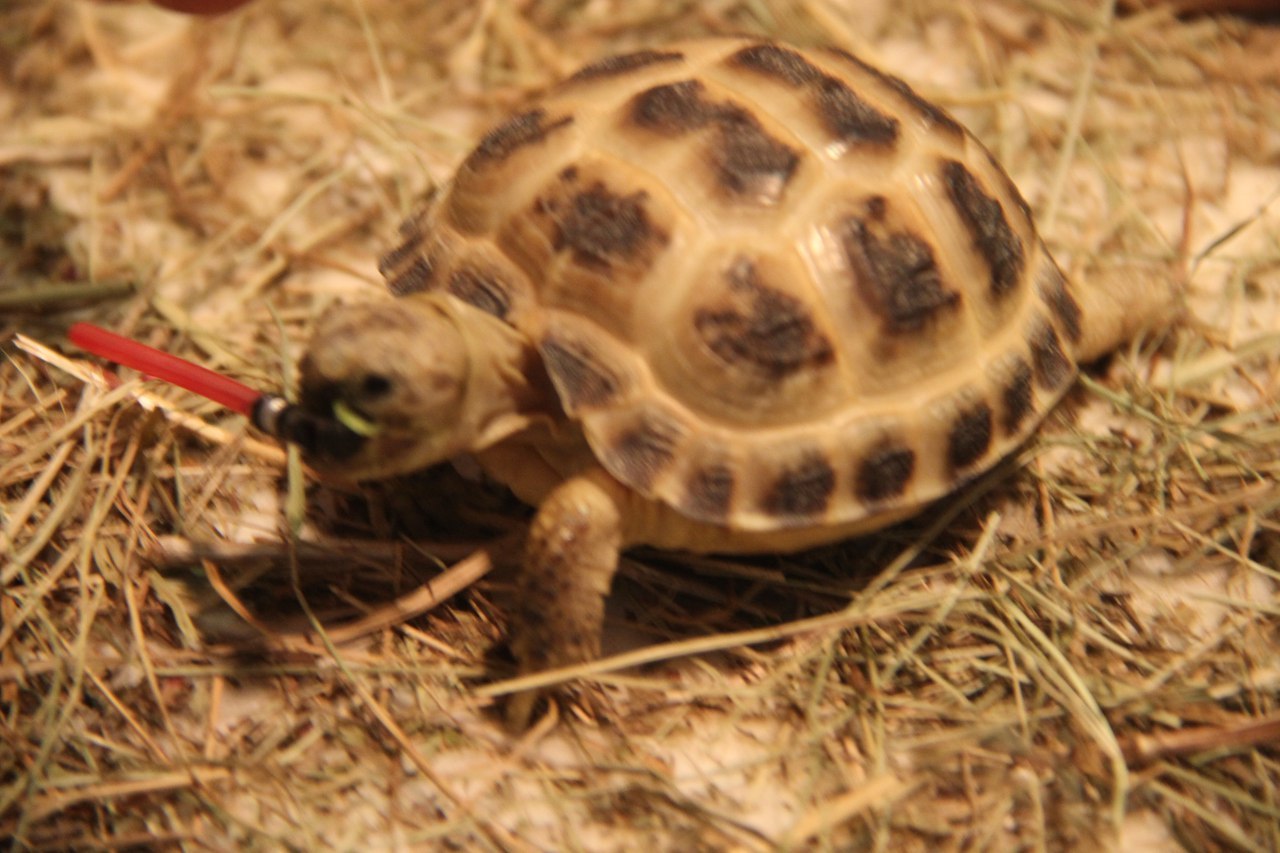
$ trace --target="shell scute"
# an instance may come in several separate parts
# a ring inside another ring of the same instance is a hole
[[[744,255],[733,262],[726,276],[728,286],[721,301],[698,308],[693,315],[694,328],[706,347],[728,368],[756,375],[767,381],[776,382],[800,372],[830,364],[834,358],[833,342],[817,328],[810,310],[801,299],[762,283],[756,263]]]
[[[666,50],[644,49],[638,51],[610,56],[582,67],[566,79],[566,84],[603,81],[656,65],[682,62],[685,56],[679,50]]]
[[[979,401],[961,411],[955,418],[951,426],[947,443],[947,459],[952,472],[961,472],[971,467],[984,457],[991,445],[993,437],[993,411],[990,405],[984,401]]]
[[[867,63],[855,55],[838,48],[830,48],[828,52],[854,67],[864,74],[874,79],[905,102],[929,129],[956,139],[964,137],[966,132],[963,126],[945,110],[921,96],[908,84],[899,77],[887,73]]]
[[[546,368],[560,395],[565,409],[571,415],[610,405],[623,395],[627,384],[624,377],[603,362],[600,351],[583,338],[550,332],[542,337],[539,346]]]
[[[1002,409],[1001,427],[1007,435],[1019,435],[1026,419],[1032,414],[1035,401],[1032,383],[1032,368],[1026,360],[1020,356],[1015,358],[1002,379],[1000,386]]]
[[[502,280],[501,274],[471,264],[457,267],[450,275],[447,287],[449,292],[455,296],[501,319],[506,319],[511,310],[514,286]]]
[[[463,163],[462,170],[472,172],[478,172],[507,160],[519,149],[541,142],[557,130],[572,123],[574,119],[570,114],[551,118],[544,108],[539,107],[516,115],[487,133]]]
[[[1064,386],[1074,376],[1075,366],[1064,350],[1060,339],[1054,327],[1046,320],[1041,319],[1034,323],[1029,343],[1031,351],[1035,378],[1037,385],[1046,391],[1054,391]]]
[[[858,462],[853,482],[857,499],[869,505],[874,505],[899,497],[906,491],[916,467],[916,454],[914,450],[891,439],[886,439],[877,444]]]
[[[682,436],[682,429],[678,423],[660,415],[645,413],[626,429],[607,441],[602,451],[627,481],[635,483],[638,489],[651,489],[656,480],[674,463]]]
[[[686,478],[683,491],[676,505],[691,518],[716,522],[724,521],[734,498],[737,479],[734,467],[729,464],[721,462],[708,464],[696,469]]]
[[[795,146],[764,127],[760,119],[740,102],[715,96],[701,80],[691,79],[655,86],[636,95],[627,109],[628,123],[669,142],[680,142],[696,136],[705,170],[713,175],[714,185],[722,194],[736,200],[748,200],[764,205],[777,204],[800,163],[800,152]],[[689,167],[695,174],[699,167],[694,165]]]
[[[1053,259],[1047,259],[1036,278],[1036,286],[1041,297],[1057,321],[1066,338],[1073,343],[1078,343],[1082,335],[1082,316],[1080,306],[1069,291],[1065,277]]]
[[[538,299],[545,305],[583,313],[625,339],[635,332],[630,319],[641,303],[637,291],[665,274],[665,270],[678,261],[680,235],[689,231],[679,207],[659,183],[610,157],[601,156],[584,159],[532,184],[529,197],[522,210],[511,212],[495,236],[499,248],[521,271],[527,280],[539,282]]]
[[[825,72],[795,50],[772,44],[760,44],[746,47],[733,54],[728,61],[731,65],[757,73],[795,89],[833,140],[841,144],[843,150],[858,146],[891,147],[898,140],[900,121],[878,109],[859,96],[847,83]]]
[[[971,236],[974,246],[987,265],[990,275],[990,291],[997,297],[1004,296],[1019,284],[1025,270],[1025,254],[1022,242],[1010,226],[1000,202],[985,191],[975,176],[960,162],[948,158],[942,165],[943,179],[949,195]]]
[[[846,217],[838,226],[844,253],[855,288],[865,308],[877,317],[885,334],[893,336],[920,332],[929,323],[943,313],[955,310],[961,301],[960,293],[944,282],[937,263],[934,249],[924,237],[909,230],[886,227],[884,219],[885,198],[877,196],[868,201],[866,215]]]
[[[668,286],[655,294],[642,326],[649,331],[640,338],[650,343],[645,356],[654,381],[695,416],[749,431],[769,425],[809,421],[815,412],[837,408],[849,393],[848,381],[839,359],[839,336],[805,280],[803,264],[792,251],[767,252],[737,243],[713,244],[702,259],[693,258],[683,270],[681,286]]]
[[[795,462],[782,468],[762,496],[760,508],[766,516],[784,518],[811,518],[823,515],[827,510],[836,489],[836,472],[830,463],[820,451],[808,451]]]
[[[646,210],[648,195],[642,190],[627,194],[616,194],[601,181],[579,189],[569,200],[564,211],[557,210],[557,200],[540,200],[540,209],[554,219],[554,237],[551,245],[558,251],[569,250],[575,264],[611,271],[617,266],[635,262],[644,256],[660,249],[668,241],[668,236],[650,220]]]

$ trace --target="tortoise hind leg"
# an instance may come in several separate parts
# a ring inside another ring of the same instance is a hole
[[[512,615],[511,648],[522,674],[585,662],[599,656],[605,601],[618,565],[619,552],[623,545],[623,488],[598,469],[562,482],[542,501],[529,532],[521,569],[516,585],[516,600]],[[534,690],[510,696],[506,709],[506,721],[511,730],[525,729],[539,694]]]
[[[1163,327],[1178,316],[1182,309],[1182,290],[1166,270],[1134,263],[1095,273],[1091,279],[1076,282],[1072,289],[1079,306],[1081,338],[1076,349],[1077,360],[1083,363],[1091,362],[1143,332]]]

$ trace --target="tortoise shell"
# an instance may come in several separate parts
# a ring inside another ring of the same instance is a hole
[[[953,118],[902,82],[837,49],[805,51],[754,40],[713,39],[617,56],[587,66],[484,137],[444,189],[402,228],[403,243],[380,264],[394,295],[445,291],[506,321],[534,340],[567,416],[578,422],[593,453],[616,480],[696,521],[755,532],[898,518],[985,470],[1024,439],[1073,380],[1081,310],[1034,229],[1027,204],[987,150]]]

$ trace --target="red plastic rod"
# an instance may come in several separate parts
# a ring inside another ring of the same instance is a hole
[[[246,416],[253,417],[255,404],[263,397],[263,393],[235,380],[203,367],[88,323],[76,322],[68,329],[68,336],[72,343],[99,356],[184,388]]]

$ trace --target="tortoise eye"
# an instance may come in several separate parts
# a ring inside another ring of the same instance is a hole
[[[361,397],[367,399],[376,399],[384,396],[392,391],[392,381],[382,374],[372,373],[363,377],[359,388]]]

